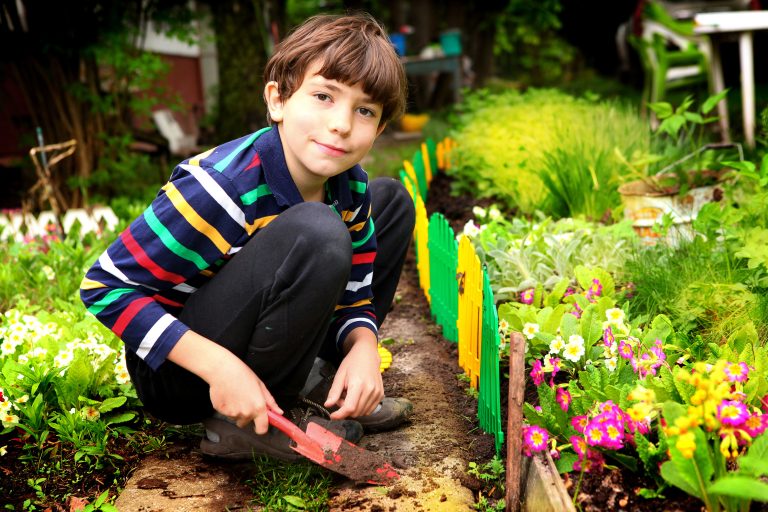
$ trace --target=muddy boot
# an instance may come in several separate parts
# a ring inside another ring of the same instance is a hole
[[[366,432],[378,432],[390,430],[398,427],[410,417],[413,409],[412,403],[404,398],[383,397],[382,401],[372,413],[368,415],[354,418],[354,420],[360,423]],[[327,398],[337,369],[331,364],[320,358],[316,358],[304,387],[299,395],[304,402],[320,408]]]
[[[240,429],[232,420],[218,414],[203,421],[207,436],[201,441],[200,449],[203,454],[217,458],[229,460],[251,460],[258,455],[265,455],[288,462],[299,460],[303,457],[291,448],[292,441],[289,437],[276,428],[270,425],[266,435],[255,434],[252,423]],[[347,419],[343,420],[332,420],[318,416],[316,410],[312,407],[296,405],[285,414],[288,419],[305,431],[309,422],[315,423],[352,443],[357,443],[362,437],[364,428],[356,421]]]

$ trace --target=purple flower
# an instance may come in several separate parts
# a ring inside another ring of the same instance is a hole
[[[736,426],[740,426],[746,422],[750,415],[746,405],[738,401],[732,400],[724,400],[717,406],[717,417],[723,425]]]
[[[747,380],[749,372],[749,366],[744,362],[740,362],[738,363],[729,363],[725,366],[724,371],[727,377],[730,382],[744,382]]]
[[[604,346],[608,347],[612,346],[615,340],[615,337],[610,326],[605,329],[604,330],[603,338],[604,344]]]
[[[549,438],[548,432],[544,429],[538,426],[532,425],[534,426],[527,426],[523,428],[523,450],[526,455],[531,455],[532,452],[538,452],[546,449]]]
[[[556,390],[556,401],[560,406],[562,410],[567,412],[572,400],[570,392],[566,389],[559,386]]]

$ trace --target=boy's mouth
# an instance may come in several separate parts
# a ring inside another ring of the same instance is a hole
[[[346,154],[347,152],[345,149],[335,146],[329,144],[325,144],[317,141],[315,141],[316,146],[317,145],[321,152],[331,156],[341,156]]]

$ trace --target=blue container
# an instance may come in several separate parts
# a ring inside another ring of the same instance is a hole
[[[445,55],[452,56],[461,55],[462,51],[461,34],[460,29],[451,29],[443,32],[439,35],[440,44]]]
[[[389,35],[390,40],[395,49],[396,53],[400,56],[405,56],[406,52],[406,39],[404,34],[394,33]]]

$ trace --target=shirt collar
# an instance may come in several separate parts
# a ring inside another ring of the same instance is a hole
[[[288,169],[278,129],[274,125],[270,130],[266,131],[254,141],[253,145],[261,160],[261,165],[267,184],[278,203],[289,207],[300,203],[304,201],[293,180]],[[349,185],[349,172],[346,171],[329,179],[326,186],[330,194],[332,202],[341,210],[350,209],[354,204]],[[360,174],[364,171],[357,165],[351,168],[358,171],[354,174]]]

